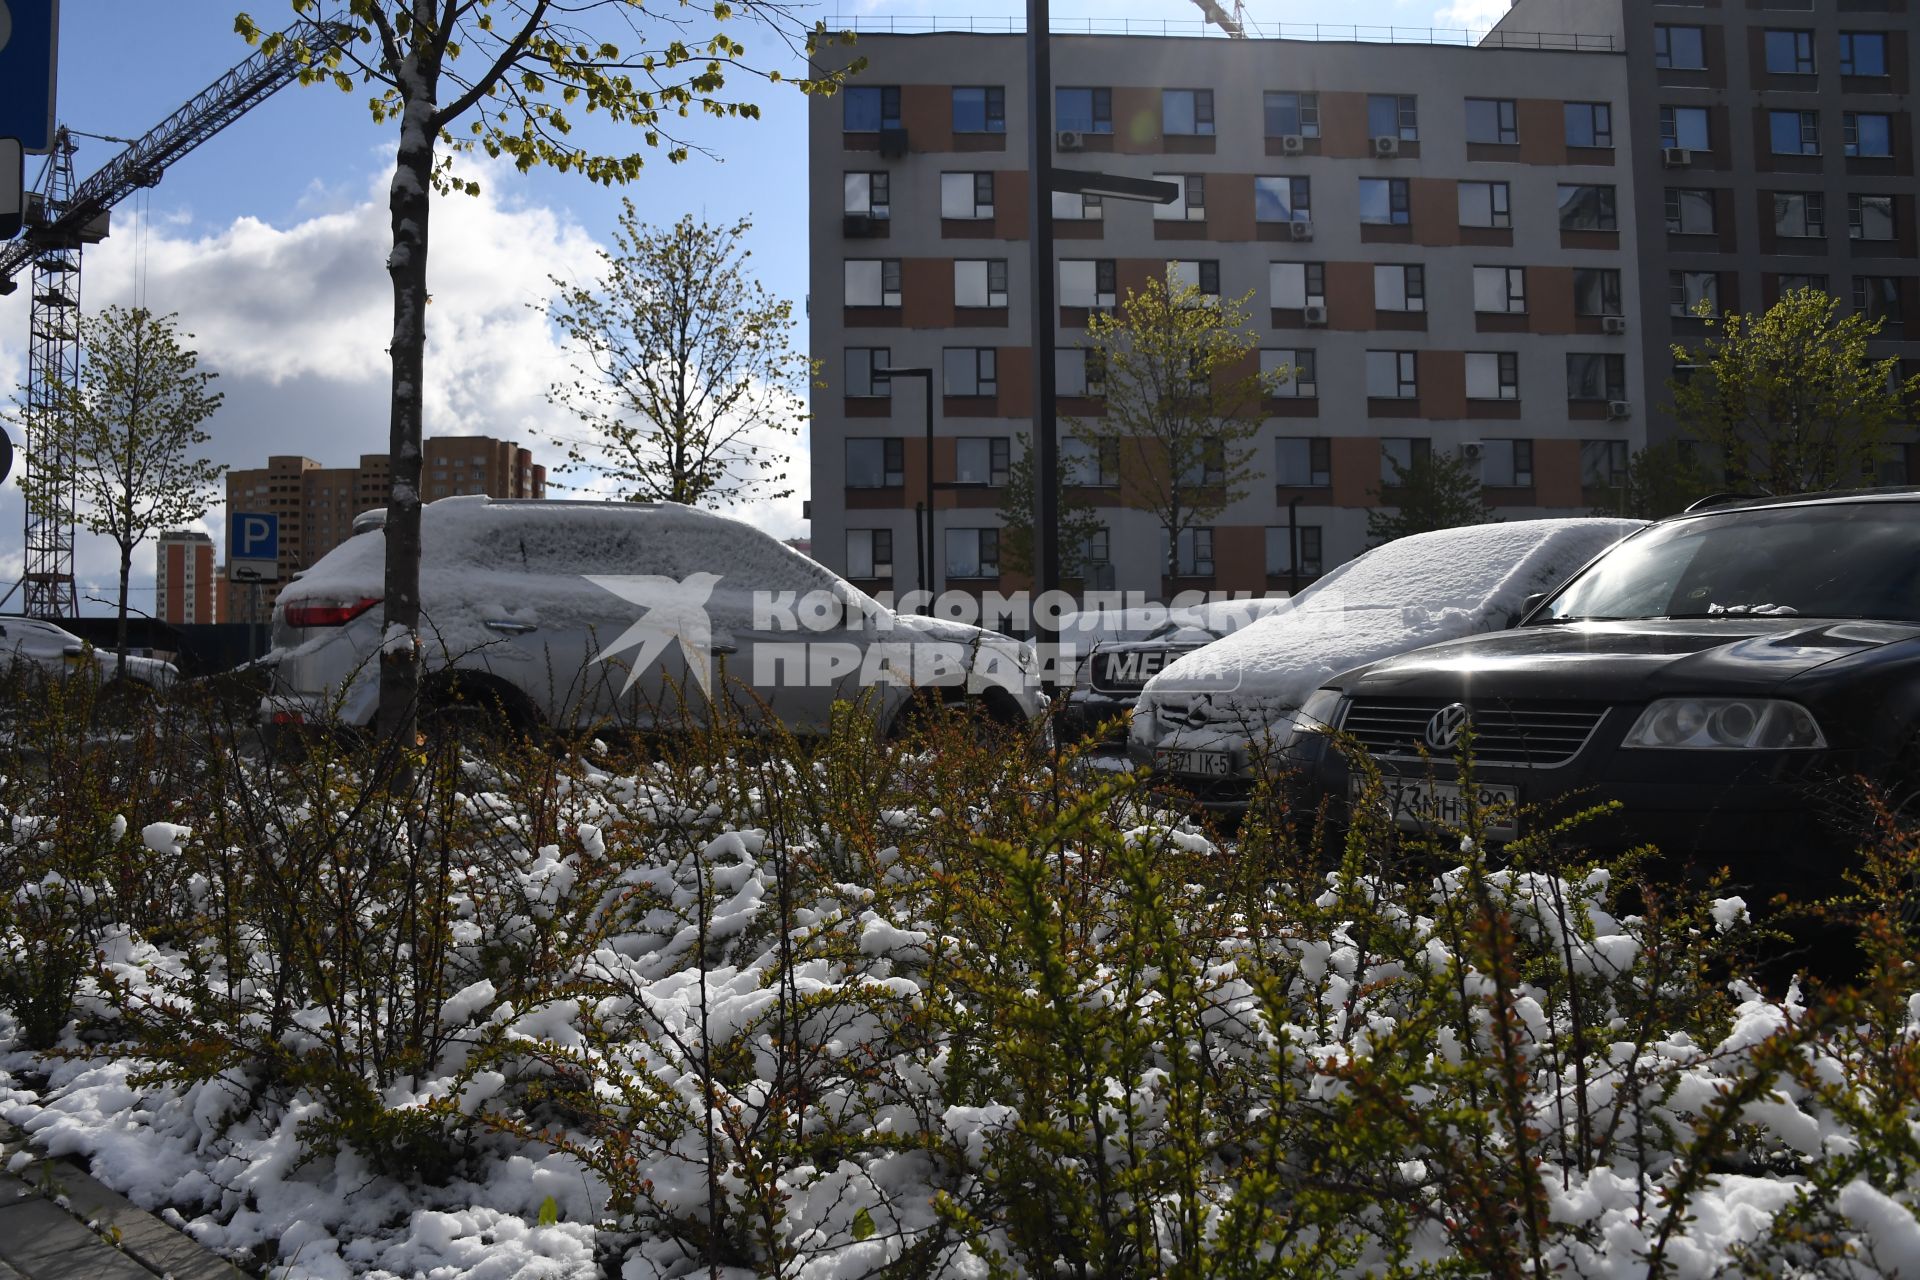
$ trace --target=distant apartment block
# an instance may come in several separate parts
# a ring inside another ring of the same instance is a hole
[[[1518,0],[1495,33],[1553,28],[1623,38],[1629,90],[1622,126],[1634,142],[1623,154],[1632,166],[1643,315],[1637,331],[1651,387],[1648,421],[1654,439],[1670,438],[1679,428],[1665,411],[1667,379],[1688,376],[1670,354],[1674,344],[1697,347],[1708,326],[1697,313],[1763,311],[1789,289],[1812,286],[1832,293],[1848,308],[1885,320],[1875,355],[1920,368],[1920,240],[1916,228],[1915,133],[1911,94],[1920,9],[1906,0],[1667,0]],[[1920,479],[1915,445],[1902,441],[1886,463],[1882,479],[1900,484]]]
[[[264,468],[230,471],[227,476],[227,510],[273,514],[279,517],[279,578],[284,582],[350,537],[355,516],[386,505],[391,487],[390,457],[386,454],[362,454],[356,467],[331,468],[299,455],[272,455]],[[487,437],[440,436],[428,438],[423,445],[423,499],[429,502],[448,495],[481,494],[504,498],[545,498],[546,468],[534,462],[529,449]],[[263,621],[277,595],[277,588],[234,585],[230,598],[230,621]]]
[[[195,531],[163,532],[158,541],[155,556],[155,619],[168,624],[207,624],[221,621],[219,579],[215,563],[213,541],[208,535]]]
[[[1135,503],[1109,461],[1066,444],[1064,482],[1097,507],[1104,529],[1088,548],[1091,584],[1159,593],[1192,587],[1260,591],[1309,581],[1367,547],[1367,511],[1394,500],[1392,464],[1444,449],[1475,458],[1487,498],[1505,519],[1586,512],[1647,436],[1644,229],[1636,217],[1630,64],[1616,37],[1549,27],[1498,47],[1068,35],[1053,38],[1055,164],[1174,182],[1181,194],[1170,206],[1055,195],[1058,417],[1093,418],[1106,412],[1105,388],[1082,348],[1088,317],[1159,275],[1251,303],[1262,364],[1298,371],[1260,410],[1256,484],[1207,527],[1182,538],[1170,578],[1165,530]],[[815,556],[870,589],[1007,589],[1023,585],[999,563],[1000,514],[1010,462],[1027,448],[1031,407],[1024,36],[861,34],[857,53],[870,64],[847,91],[811,106],[811,349],[825,371],[812,422],[812,543]],[[936,487],[933,583],[917,581],[915,513],[930,468]],[[928,457],[920,383],[875,373],[890,366],[936,369],[936,439]]]

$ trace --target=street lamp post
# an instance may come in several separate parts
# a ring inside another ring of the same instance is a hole
[[[923,379],[925,391],[925,454],[923,464],[925,527],[924,558],[917,567],[921,588],[928,598],[919,611],[929,613],[934,592],[935,538],[934,496],[935,484],[933,475],[935,430],[934,371],[930,366],[877,368],[872,371],[887,378],[916,377]],[[916,512],[916,535],[920,527],[920,518]]]

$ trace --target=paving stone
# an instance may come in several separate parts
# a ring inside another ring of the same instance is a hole
[[[0,1208],[0,1260],[32,1280],[154,1280],[155,1273],[103,1242],[79,1221],[51,1201],[34,1196]]]
[[[246,1280],[245,1273],[198,1244],[189,1236],[137,1207],[81,1169],[63,1160],[52,1163],[53,1175],[68,1197],[72,1213],[83,1221],[93,1221],[104,1227],[118,1228],[120,1247],[156,1272],[173,1275],[174,1280]]]

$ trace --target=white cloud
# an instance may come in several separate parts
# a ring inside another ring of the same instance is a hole
[[[1435,25],[1453,28],[1464,28],[1477,31],[1489,29],[1507,15],[1511,0],[1452,0],[1449,4],[1434,13]]]

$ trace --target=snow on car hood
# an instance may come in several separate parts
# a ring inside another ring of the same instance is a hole
[[[1531,594],[1551,589],[1616,541],[1645,526],[1643,521],[1595,518],[1539,520],[1460,527],[1405,537],[1369,551],[1301,597],[1298,604],[1180,658],[1146,684],[1140,705],[1147,710],[1166,702],[1205,703],[1213,720],[1242,719],[1256,712],[1270,715],[1300,705],[1306,696],[1338,672],[1415,648],[1505,626]]]

